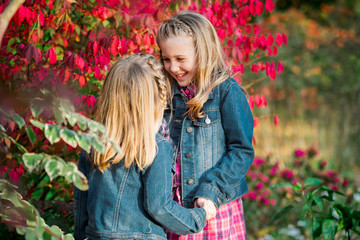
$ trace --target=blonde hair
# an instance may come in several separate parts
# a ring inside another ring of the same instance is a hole
[[[126,56],[113,64],[106,77],[100,93],[100,98],[96,108],[96,120],[105,126],[108,137],[116,142],[121,147],[122,153],[117,153],[110,144],[106,144],[105,154],[95,151],[91,162],[102,171],[108,167],[123,160],[126,167],[128,167],[135,161],[136,165],[141,169],[151,165],[157,153],[157,148],[155,136],[159,128],[166,102],[167,89],[165,77],[162,71],[162,65],[153,56],[144,54]]]
[[[186,103],[189,108],[188,112],[191,119],[204,117],[204,113],[200,112],[210,93],[213,88],[221,83],[231,76],[231,71],[225,62],[225,56],[222,50],[220,42],[214,27],[208,19],[200,14],[187,11],[183,11],[169,19],[164,21],[157,32],[156,40],[159,47],[160,46],[160,42],[184,34],[193,38],[197,60],[197,72],[193,80],[196,90],[196,96]],[[174,88],[176,81],[171,75],[167,73],[168,78],[171,79],[172,88]]]

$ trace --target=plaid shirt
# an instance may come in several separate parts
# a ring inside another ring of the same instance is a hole
[[[171,240],[203,240],[207,239],[211,240],[216,239],[239,240],[243,240],[247,239],[246,234],[243,206],[242,199],[239,199],[227,204],[220,207],[217,212],[216,217],[208,221],[204,229],[200,232],[195,234],[187,235],[177,235],[171,231],[167,231],[167,238]],[[180,147],[177,154],[176,167],[176,173],[173,180],[173,199],[181,205],[181,163],[180,159],[181,153]],[[190,100],[194,95],[194,86],[190,84],[187,89],[180,89],[186,101]]]

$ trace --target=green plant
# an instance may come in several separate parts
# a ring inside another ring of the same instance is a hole
[[[304,184],[298,183],[295,185],[288,183],[281,183],[273,187],[275,188],[282,187],[291,187],[296,195],[301,199],[295,204],[289,204],[278,211],[273,217],[270,222],[271,224],[280,218],[285,216],[295,209],[301,209],[303,216],[311,219],[312,225],[312,236],[315,240],[321,236],[324,240],[333,239],[338,232],[345,231],[345,235],[350,239],[352,234],[356,234],[360,237],[360,211],[345,204],[338,200],[337,199],[345,195],[324,185],[320,186],[323,182],[323,180],[316,178],[307,178]]]

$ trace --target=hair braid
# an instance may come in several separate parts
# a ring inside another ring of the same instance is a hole
[[[154,77],[158,85],[160,93],[159,93],[161,101],[162,101],[162,106],[165,108],[167,104],[167,86],[164,73],[163,72],[163,68],[161,64],[151,55],[145,54],[138,54],[141,56],[145,58],[146,60],[148,65],[154,70],[156,74]]]

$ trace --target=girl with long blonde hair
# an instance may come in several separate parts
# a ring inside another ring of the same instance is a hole
[[[107,75],[100,93],[100,99],[96,108],[96,120],[104,125],[108,137],[116,142],[121,147],[121,154],[114,150],[111,144],[106,144],[105,154],[92,150],[88,157],[86,152],[82,152],[78,165],[89,181],[89,191],[81,191],[75,188],[75,228],[74,235],[76,239],[166,239],[163,226],[179,234],[198,232],[205,226],[207,213],[204,209],[187,209],[171,200],[172,159],[173,149],[171,145],[164,137],[157,133],[163,116],[163,112],[166,105],[167,87],[161,64],[150,55],[141,54],[124,57],[113,64]]]
[[[216,217],[208,221],[207,226],[198,234],[182,236],[169,232],[168,239],[246,239],[245,221],[241,196],[248,191],[245,175],[253,160],[254,154],[252,139],[254,123],[252,114],[243,90],[235,80],[231,78],[232,73],[227,64],[215,28],[207,18],[198,13],[183,11],[169,19],[165,20],[158,30],[156,39],[160,50],[161,60],[171,83],[171,93],[170,110],[165,112],[165,118],[170,120],[170,136],[178,147],[175,178],[173,191],[174,199],[185,207],[207,207],[217,210]]]

